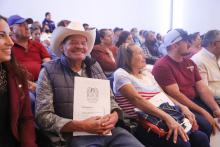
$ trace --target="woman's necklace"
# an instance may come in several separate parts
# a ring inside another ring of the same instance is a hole
[[[7,83],[6,70],[3,69],[3,65],[1,63],[0,66],[0,90],[1,92],[7,90],[6,87],[7,87]]]

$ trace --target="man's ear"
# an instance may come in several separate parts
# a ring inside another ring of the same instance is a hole
[[[14,26],[10,26],[11,33],[12,37],[15,33],[15,29]]]

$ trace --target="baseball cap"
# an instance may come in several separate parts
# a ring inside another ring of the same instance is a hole
[[[188,33],[182,29],[175,29],[170,31],[165,35],[164,40],[164,46],[167,47],[178,42],[183,40],[184,41],[188,41],[189,37],[188,38]]]
[[[7,20],[7,21],[10,27],[11,26],[15,24],[20,24],[26,22],[29,24],[32,24],[33,23],[33,19],[29,18],[24,18],[18,15],[14,15],[10,16]]]

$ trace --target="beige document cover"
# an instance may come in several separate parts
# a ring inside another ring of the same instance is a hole
[[[103,116],[109,114],[110,114],[110,88],[110,84],[108,80],[96,79],[87,78],[81,77],[75,77],[74,88],[74,95],[73,114],[73,119],[76,120],[83,120],[93,116]],[[73,132],[73,136],[93,135],[97,135],[96,134],[92,134],[85,132]]]

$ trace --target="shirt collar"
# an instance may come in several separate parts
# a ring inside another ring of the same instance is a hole
[[[202,48],[203,52],[205,52],[209,57],[214,59],[217,60],[216,56],[211,52],[207,49],[206,48]]]

